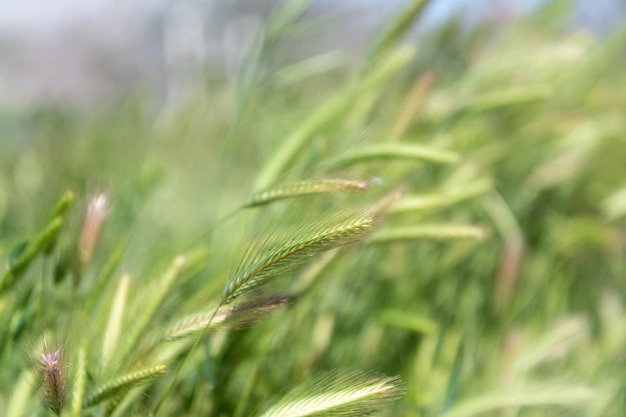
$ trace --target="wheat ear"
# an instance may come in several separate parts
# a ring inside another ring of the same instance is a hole
[[[378,410],[400,397],[404,392],[404,387],[400,378],[357,371],[333,372],[323,374],[289,392],[275,404],[264,411],[259,417],[288,417],[323,416],[365,416]]]
[[[289,305],[288,297],[279,295],[269,298],[251,301],[243,304],[218,310],[217,313],[213,310],[188,316],[179,320],[166,331],[163,340],[170,341],[196,336],[203,332],[207,334],[215,330],[228,329],[236,329],[248,326],[284,307]]]
[[[457,162],[460,158],[458,154],[451,151],[439,148],[420,145],[401,143],[388,143],[386,144],[370,145],[338,157],[328,163],[333,167],[342,167],[352,165],[357,163],[373,161],[385,159],[402,159],[433,162],[433,163],[450,164]]]
[[[271,276],[284,271],[297,265],[312,255],[337,247],[360,240],[378,224],[378,216],[376,211],[369,211],[342,222],[335,222],[328,225],[328,221],[315,224],[304,233],[299,231],[289,236],[279,246],[271,246],[263,249],[240,267],[227,282],[222,294],[223,304],[228,304],[243,294],[262,284]]]
[[[301,181],[271,188],[261,192],[253,194],[248,202],[243,206],[244,208],[260,206],[281,199],[316,194],[343,192],[357,192],[366,190],[371,186],[370,182],[361,180],[337,179],[323,179],[319,180]]]
[[[112,380],[96,390],[87,397],[83,403],[84,408],[92,407],[104,401],[128,392],[131,389],[142,384],[155,380],[165,372],[166,368],[165,364],[159,364],[126,374]]]

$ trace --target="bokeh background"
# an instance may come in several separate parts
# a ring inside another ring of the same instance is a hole
[[[125,98],[129,92],[140,89],[160,106],[176,100],[198,86],[194,83],[206,70],[227,78],[251,41],[280,1],[180,1],[148,0],[129,3],[103,0],[63,0],[52,3],[40,0],[4,1],[0,6],[0,106],[6,109],[22,109],[51,102],[74,106],[103,106]],[[346,59],[359,60],[376,33],[407,3],[401,0],[381,1],[369,0],[337,1],[315,0],[307,12],[307,17],[322,16],[326,24],[299,39],[307,46],[284,50],[278,55],[287,63],[324,52],[340,51]],[[477,0],[473,1],[445,0],[432,3],[412,32],[412,40],[417,41],[420,34],[441,26],[452,19],[459,19],[469,28],[487,20],[501,27],[549,3],[545,0]],[[603,37],[622,22],[626,7],[621,0],[592,1],[572,1],[568,30],[587,29]]]
[[[407,394],[380,414],[392,416],[622,416],[626,401],[626,4],[618,0],[576,1],[431,1],[416,9],[417,1],[185,1],[0,1],[0,256],[4,274],[0,278],[0,345],[0,407],[10,417],[47,415],[32,379],[32,348],[44,337],[63,341],[68,359],[67,376],[74,381],[83,362],[85,396],[126,371],[162,360],[174,370],[191,344],[152,346],[157,335],[182,316],[205,311],[248,252],[277,230],[298,232],[336,210],[366,208],[400,189],[404,197],[392,206],[381,229],[363,242],[311,259],[304,267],[279,276],[266,290],[293,296],[293,304],[250,328],[203,339],[182,369],[160,411],[165,415],[255,416],[261,405],[318,372],[336,369],[358,369],[403,377]],[[331,175],[363,180],[371,186],[366,193],[286,200],[225,217],[266,187]],[[90,408],[70,405],[61,415],[146,415],[165,392],[172,373]],[[104,197],[107,209],[89,261],[81,261],[81,235],[90,203]],[[175,280],[164,278],[180,253],[190,262]],[[61,223],[51,243],[41,244],[40,235],[57,219]],[[110,323],[118,324],[112,343]],[[30,247],[33,257],[21,265]]]

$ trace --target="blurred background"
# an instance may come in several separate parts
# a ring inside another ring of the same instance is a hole
[[[99,372],[104,333],[122,273],[128,272],[129,310],[137,314],[152,299],[142,295],[162,275],[169,262],[195,242],[191,269],[166,289],[137,335],[137,347],[150,347],[151,335],[181,316],[199,312],[218,296],[247,247],[258,247],[259,238],[280,227],[296,229],[334,209],[364,209],[397,188],[406,191],[379,232],[364,243],[315,259],[303,270],[284,275],[276,290],[289,291],[303,284],[307,292],[288,308],[248,329],[210,340],[189,360],[163,409],[169,415],[249,415],[265,400],[319,371],[346,367],[403,376],[408,393],[383,416],[597,417],[622,415],[626,402],[626,47],[626,1],[622,0],[431,0],[287,0],[210,1],[22,0],[0,2],[0,257],[14,263],[47,223],[59,197],[70,188],[78,198],[64,214],[55,246],[39,245],[40,255],[0,297],[0,321],[12,324],[0,331],[0,410],[14,398],[35,398],[31,384],[12,385],[29,370],[28,347],[44,330],[73,338],[69,353],[83,342],[87,347],[88,393],[107,381]],[[211,233],[204,233],[258,190],[324,175],[361,179],[371,185],[366,193],[291,200],[239,212]],[[104,194],[109,206],[90,261],[76,267],[82,220],[91,198]],[[152,409],[153,397],[140,390],[126,404],[140,411]],[[23,415],[45,415],[40,403],[24,400]],[[122,346],[120,362],[145,359]],[[135,324],[129,314],[120,319],[122,335]],[[150,389],[163,394],[166,385],[159,379]],[[348,166],[332,170],[339,159]],[[167,357],[176,366],[180,355]]]
[[[140,90],[161,106],[170,104],[198,86],[197,81],[207,73],[228,78],[267,19],[283,2],[276,0],[249,1],[179,0],[146,0],[131,2],[100,0],[63,0],[52,2],[41,0],[0,2],[0,109],[22,109],[45,103],[61,103],[68,106],[100,106],[112,103]],[[343,58],[358,61],[377,32],[405,5],[406,1],[351,0],[347,1],[315,0],[305,14],[305,18],[318,17],[319,26],[309,28],[307,35],[296,35],[299,46],[283,49],[279,55],[284,64],[328,51],[341,51]],[[456,18],[468,29],[485,22],[504,26],[548,4],[548,0],[442,0],[431,3],[410,37],[417,42],[420,35]],[[622,22],[625,16],[626,2],[619,0],[579,1],[572,2],[568,18],[570,30],[587,29],[603,37]]]

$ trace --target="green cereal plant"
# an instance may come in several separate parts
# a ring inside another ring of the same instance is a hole
[[[301,181],[277,186],[258,193],[253,194],[250,198],[249,202],[244,205],[245,208],[258,206],[269,203],[276,200],[301,196],[316,194],[339,192],[357,192],[367,190],[370,186],[370,182],[361,180],[337,179],[321,179],[315,180]]]
[[[409,0],[360,58],[341,50],[316,52],[314,57],[284,57],[284,50],[304,51],[301,41],[330,21],[306,0],[294,0],[270,14],[233,78],[223,79],[209,69],[190,100],[150,118],[141,99],[86,118],[81,111],[33,109],[20,118],[0,108],[0,365],[0,415],[11,417],[38,416],[346,416],[469,417],[473,416],[592,417],[623,414],[626,366],[626,289],[625,272],[626,76],[624,72],[624,27],[596,42],[587,32],[563,30],[557,20],[565,10],[559,1],[506,26],[487,22],[474,29],[454,20],[428,33],[410,30],[435,1]]]
[[[66,384],[65,365],[62,357],[62,353],[60,349],[54,350],[45,350],[40,353],[39,364],[40,379],[39,384],[41,388],[45,402],[53,413],[59,416],[66,400]]]

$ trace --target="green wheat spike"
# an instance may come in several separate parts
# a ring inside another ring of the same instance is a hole
[[[204,331],[207,333],[217,330],[226,329],[236,329],[245,327],[274,312],[289,305],[289,301],[287,297],[283,296],[277,296],[271,298],[259,300],[255,300],[231,307],[221,309],[216,313],[212,310],[187,316],[179,320],[166,331],[163,337],[163,341],[172,341],[195,336]]]
[[[330,249],[360,240],[377,225],[377,216],[374,210],[342,222],[328,225],[328,221],[317,224],[304,233],[299,231],[286,238],[280,245],[263,248],[260,252],[242,265],[229,280],[224,289],[222,295],[223,303],[228,304],[240,296],[265,282],[270,276],[284,271],[297,265],[311,256]]]
[[[316,377],[309,382],[295,388],[287,394],[275,404],[257,416],[261,417],[294,417],[317,416],[363,416],[368,415],[384,407],[402,396],[404,392],[404,387],[400,378],[357,371],[331,372],[322,374]]]
[[[253,194],[249,201],[244,205],[245,208],[263,205],[277,200],[308,195],[341,192],[358,192],[367,190],[370,186],[370,182],[359,180],[333,179],[323,179],[319,180],[302,181],[279,186],[257,193]]]
[[[166,367],[163,363],[132,372],[118,377],[100,387],[90,394],[83,402],[83,408],[88,408],[119,395],[127,392],[138,385],[147,383],[156,379],[165,373]]]
[[[14,261],[10,262],[2,276],[0,276],[0,293],[6,291],[12,287],[15,282],[23,273],[37,255],[54,243],[63,224],[63,219],[60,217],[55,217],[33,240],[29,242]]]

